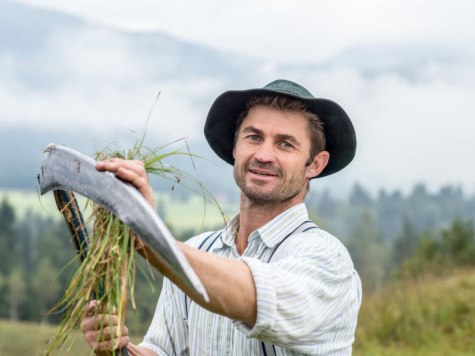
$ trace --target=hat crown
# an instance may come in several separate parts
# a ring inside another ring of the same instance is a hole
[[[288,80],[278,79],[266,85],[264,89],[272,90],[284,93],[284,94],[288,94],[305,99],[313,99],[315,98],[307,89],[302,86],[298,84]]]

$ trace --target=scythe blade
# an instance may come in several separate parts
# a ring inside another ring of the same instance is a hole
[[[42,195],[52,190],[62,190],[71,191],[82,195],[102,206],[114,214],[135,233],[140,236],[147,249],[147,254],[151,261],[152,265],[157,265],[157,258],[159,263],[174,274],[202,296],[205,300],[209,300],[206,290],[186,258],[177,246],[173,236],[163,221],[138,191],[131,185],[122,181],[110,172],[98,172],[95,167],[96,163],[93,159],[67,147],[51,143],[45,150],[38,178],[40,189]]]

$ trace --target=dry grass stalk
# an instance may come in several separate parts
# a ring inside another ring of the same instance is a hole
[[[135,249],[137,237],[119,220],[112,213],[92,202],[88,202],[93,209],[88,223],[92,228],[88,245],[87,257],[80,265],[72,279],[62,299],[50,311],[65,311],[64,316],[55,336],[51,340],[47,351],[48,355],[56,352],[60,353],[69,337],[79,324],[86,305],[90,300],[100,300],[96,311],[106,315],[117,314],[119,321],[118,331],[125,324],[126,308],[128,301],[135,310],[134,287],[136,268]],[[175,184],[181,184],[193,191],[192,187],[187,185],[185,181],[191,181],[198,185],[205,205],[208,201],[219,207],[216,201],[212,196],[193,176],[184,174],[174,167],[162,163],[163,159],[175,155],[188,155],[192,161],[193,155],[189,152],[174,151],[167,153],[160,153],[164,147],[156,149],[146,149],[146,153],[142,153],[145,134],[134,147],[127,152],[107,150],[98,152],[96,156],[97,160],[115,157],[141,160],[144,164],[147,173],[158,175],[164,178],[173,180]]]

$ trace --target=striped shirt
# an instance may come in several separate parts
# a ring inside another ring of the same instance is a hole
[[[361,283],[347,250],[338,239],[320,229],[308,219],[308,213],[304,204],[299,204],[287,210],[251,234],[248,245],[242,256],[237,253],[234,239],[239,221],[239,215],[235,216],[223,230],[212,233],[205,233],[190,239],[187,243],[197,248],[232,259],[241,259],[249,266],[256,286],[257,304],[257,320],[253,327],[208,311],[193,302],[166,278],[151,325],[141,345],[151,349],[159,355],[306,355],[351,355],[358,313],[361,303]]]

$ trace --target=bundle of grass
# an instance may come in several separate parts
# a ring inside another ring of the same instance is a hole
[[[64,313],[61,323],[50,343],[46,354],[59,353],[65,346],[66,342],[80,323],[86,304],[91,300],[98,300],[95,312],[108,315],[116,314],[119,321],[118,329],[110,331],[112,336],[119,334],[125,321],[126,309],[128,302],[135,310],[134,288],[136,269],[136,262],[135,249],[143,244],[135,234],[109,211],[89,200],[88,204],[91,212],[87,225],[92,228],[87,247],[87,254],[74,275],[63,297],[51,311]],[[174,167],[163,163],[164,158],[177,155],[187,155],[193,163],[193,156],[190,152],[176,151],[161,153],[166,146],[154,149],[144,149],[144,135],[132,149],[125,151],[114,150],[108,149],[97,153],[96,160],[102,160],[108,158],[122,158],[142,161],[147,172],[171,180],[176,184],[180,184],[202,195],[205,208],[208,201],[219,207],[214,198],[193,176],[186,174]],[[194,189],[188,182],[191,182],[200,189]]]

